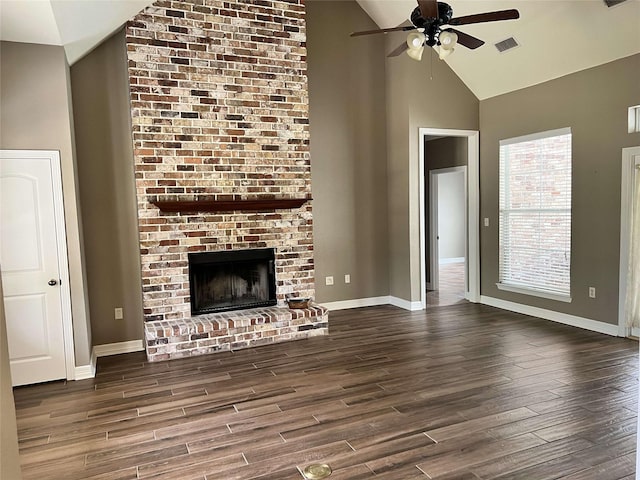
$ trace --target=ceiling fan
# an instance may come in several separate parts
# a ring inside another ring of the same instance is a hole
[[[453,18],[453,8],[446,3],[435,0],[417,0],[418,5],[412,12],[410,18],[412,25],[407,25],[396,27],[356,32],[352,33],[351,37],[397,31],[416,31],[409,34],[407,41],[391,52],[388,57],[398,56],[406,51],[408,55],[416,60],[420,60],[425,45],[432,47],[438,46],[440,58],[444,58],[452,52],[457,43],[471,49],[475,49],[483,45],[484,41],[451,27],[479,23],[518,19],[519,15],[518,10],[514,9],[490,12],[458,17]]]

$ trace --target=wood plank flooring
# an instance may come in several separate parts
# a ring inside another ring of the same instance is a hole
[[[638,357],[638,342],[610,337],[480,305],[464,303],[411,313],[391,306],[364,308],[330,313],[330,336],[220,354],[149,364],[142,352],[99,359],[96,379],[16,388],[15,395],[24,479],[179,480],[243,479],[300,480],[303,466],[320,461],[334,468],[330,480],[389,479],[477,480],[482,479],[588,479],[611,480],[634,478],[635,469]]]

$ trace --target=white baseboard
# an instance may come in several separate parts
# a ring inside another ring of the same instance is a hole
[[[480,299],[480,303],[511,311],[536,317],[588,330],[613,336],[618,336],[619,332],[618,325],[610,324],[603,322],[554,311],[526,305],[486,296],[481,295]]]
[[[127,341],[109,344],[97,345],[93,347],[92,352],[91,363],[87,365],[76,366],[74,371],[75,375],[74,380],[81,380],[95,377],[97,361],[98,356],[99,357],[135,352],[144,350],[143,344],[142,340],[135,340],[131,341]]]
[[[137,340],[113,343],[109,344],[97,345],[93,347],[93,354],[96,357],[100,357],[140,351],[144,350],[143,341],[140,339]]]
[[[380,297],[373,297],[340,301],[328,302],[321,303],[321,305],[328,309],[330,311],[342,310],[347,309],[365,307],[383,305],[390,304],[390,296],[382,296]]]
[[[342,301],[328,302],[321,303],[321,305],[327,308],[331,311],[382,305],[391,305],[411,311],[422,310],[422,302],[412,302],[393,296],[381,296],[379,297],[373,297],[349,300]]]
[[[95,378],[96,365],[92,358],[91,364],[79,366],[76,366],[74,372],[74,380],[82,380],[91,378]]]
[[[422,302],[418,301],[407,301],[407,300],[392,296],[389,296],[389,304],[402,308],[406,310],[412,311],[423,310]]]
[[[460,263],[464,263],[465,261],[465,257],[453,257],[449,258],[441,258],[439,259],[439,263],[440,265],[447,264]]]

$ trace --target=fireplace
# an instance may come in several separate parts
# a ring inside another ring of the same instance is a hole
[[[188,255],[189,267],[191,310],[192,315],[233,310],[237,310],[276,305],[275,254],[273,249],[254,249],[252,250],[243,250],[201,253],[192,253]]]
[[[314,260],[306,48],[305,1],[220,2],[215,0],[187,0],[176,2],[155,2],[127,24],[126,33],[131,119],[138,214],[146,348],[150,362],[250,347],[328,334],[328,312],[314,303],[308,309],[289,309],[284,300],[290,296],[314,298]],[[250,269],[245,262],[257,260],[241,252],[239,265],[232,267],[229,252],[275,248]]]

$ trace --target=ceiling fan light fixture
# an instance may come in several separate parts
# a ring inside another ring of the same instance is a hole
[[[422,56],[424,51],[424,47],[420,47],[418,48],[412,48],[407,50],[406,52],[408,56],[414,60],[419,61],[421,61]]]
[[[408,35],[407,40],[408,49],[406,51],[407,55],[411,58],[417,61],[421,60],[424,50],[424,44],[426,40],[425,34],[421,32],[413,32]]]
[[[458,36],[455,32],[445,30],[445,31],[440,32],[438,39],[438,51],[440,60],[442,60],[451,54],[454,50],[455,45],[457,44]]]
[[[424,33],[418,32],[413,32],[408,35],[407,40],[407,44],[409,49],[417,49],[423,47],[426,37]]]
[[[449,31],[442,31],[439,36],[439,40],[440,48],[446,50],[453,50],[458,40],[458,36],[455,32]]]
[[[454,50],[454,48],[446,49],[442,48],[442,46],[440,46],[438,50],[439,58],[441,60],[443,60],[451,54]]]

